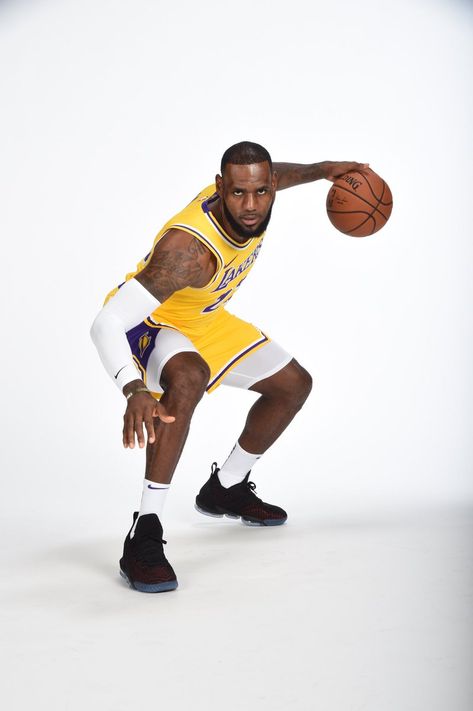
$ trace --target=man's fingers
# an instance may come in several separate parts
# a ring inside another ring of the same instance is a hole
[[[332,164],[333,171],[326,179],[334,183],[338,178],[351,171],[357,170],[361,172],[369,168],[369,163],[345,162],[347,163],[338,163]]]
[[[129,407],[124,417],[123,438],[123,444],[125,448],[133,449],[135,445],[135,435],[137,439],[139,447],[142,448],[146,446],[146,437],[150,444],[154,443],[156,439],[155,425],[153,421],[153,417],[158,417],[163,423],[171,423],[175,421],[175,417],[168,414],[166,408],[158,402],[150,409],[149,404],[142,408]]]
[[[168,414],[164,406],[158,403],[157,404],[153,413],[154,417],[159,417],[159,419],[165,423],[171,423],[175,421],[175,417]]]
[[[129,447],[130,448],[134,448],[135,441],[134,424],[133,418],[129,415],[125,417],[123,433],[123,443],[125,448]]]
[[[360,170],[365,169],[369,167],[369,163],[349,162],[340,164],[341,168],[347,171],[354,170]]]
[[[143,448],[145,445],[145,440],[143,428],[143,420],[141,416],[135,416],[134,427],[137,436],[139,448]]]
[[[147,430],[148,442],[152,444],[155,440],[155,432],[152,417],[150,418],[146,418],[144,422],[145,422],[146,432]]]

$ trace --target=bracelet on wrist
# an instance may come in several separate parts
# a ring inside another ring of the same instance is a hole
[[[134,395],[141,392],[145,392],[150,393],[150,390],[146,387],[141,387],[131,392],[126,395],[126,399],[128,400]]]

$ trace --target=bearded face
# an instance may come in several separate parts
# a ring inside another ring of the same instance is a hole
[[[260,237],[266,230],[271,219],[272,207],[274,203],[274,197],[266,215],[262,221],[259,216],[253,215],[250,213],[243,213],[239,218],[233,215],[228,206],[225,200],[222,200],[222,210],[225,218],[235,234],[245,240]]]
[[[276,192],[276,177],[272,170],[267,161],[248,165],[226,164],[223,177],[217,175],[217,188],[221,201],[222,214],[224,226],[233,236],[242,241],[260,236],[266,229],[269,223]]]

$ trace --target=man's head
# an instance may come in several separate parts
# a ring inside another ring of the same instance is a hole
[[[243,141],[228,148],[222,156],[221,167],[221,175],[216,176],[217,191],[221,199],[223,218],[238,238],[247,239],[257,237],[264,232],[269,222],[276,191],[276,176],[273,171],[271,157],[267,150],[261,145],[247,141]]]

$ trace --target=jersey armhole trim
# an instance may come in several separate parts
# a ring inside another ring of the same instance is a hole
[[[223,258],[219,251],[215,247],[204,235],[193,227],[182,223],[175,223],[170,225],[167,231],[175,228],[185,231],[193,236],[203,243],[216,258],[217,260],[217,265],[216,270],[210,281],[202,288],[206,288],[213,284],[217,278],[224,264]]]
[[[243,243],[240,243],[232,239],[231,237],[222,227],[217,221],[210,210],[204,213],[206,218],[223,240],[233,248],[239,251],[242,251],[246,249],[252,241],[252,238],[250,238]],[[259,236],[262,237],[264,233]]]

